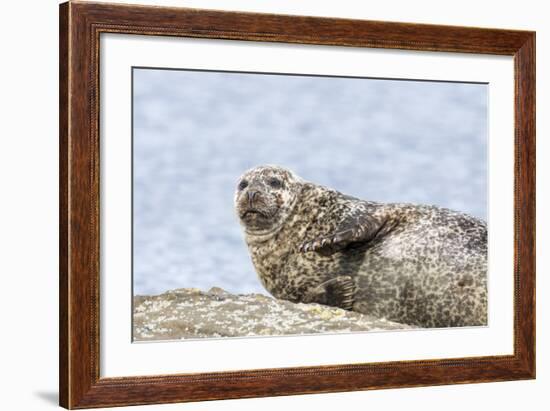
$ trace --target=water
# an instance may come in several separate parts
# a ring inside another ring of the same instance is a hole
[[[259,164],[276,164],[290,168],[305,179],[328,186],[357,197],[382,202],[405,202],[434,204],[462,211],[486,219],[487,167],[487,86],[478,84],[400,81],[139,69],[134,69],[134,287],[135,294],[156,294],[173,288],[194,287],[206,290],[215,285],[234,293],[265,292],[253,269],[233,207],[233,194],[238,177],[247,169]]]

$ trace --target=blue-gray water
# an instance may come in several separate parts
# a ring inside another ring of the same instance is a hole
[[[276,164],[290,168],[304,178],[361,198],[384,202],[406,202],[434,204],[462,211],[486,219],[487,168],[487,85],[473,84],[380,80],[134,69],[134,188],[134,293],[152,294],[179,287],[195,287],[203,289],[218,286],[235,293],[265,292],[254,273],[233,208],[233,191],[238,178],[245,169],[261,164]]]

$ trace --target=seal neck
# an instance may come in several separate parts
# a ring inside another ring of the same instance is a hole
[[[270,239],[278,233],[282,229],[283,223],[282,223],[270,231],[254,232],[250,232],[245,230],[246,238],[248,244],[256,244],[268,241]]]

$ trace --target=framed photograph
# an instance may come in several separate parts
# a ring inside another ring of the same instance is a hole
[[[60,405],[69,409],[528,379],[535,378],[535,32],[523,31],[79,2],[60,5]]]

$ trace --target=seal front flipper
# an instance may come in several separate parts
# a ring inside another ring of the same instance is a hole
[[[307,303],[315,302],[321,304],[337,307],[348,310],[351,310],[355,301],[355,293],[356,289],[354,279],[349,276],[342,275],[330,279],[309,290],[302,299],[302,302]]]
[[[384,222],[368,214],[367,210],[360,210],[360,212],[356,212],[343,220],[338,226],[332,234],[306,241],[300,245],[299,250],[301,252],[317,251],[330,254],[339,251],[352,243],[367,242],[373,239],[384,225]]]

